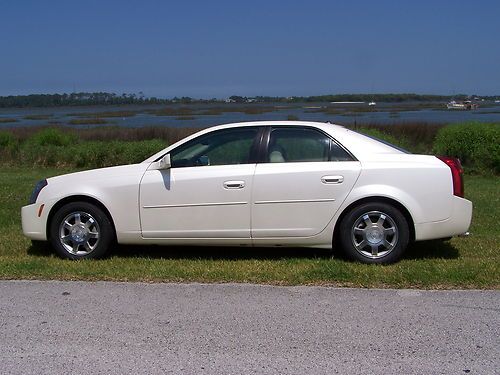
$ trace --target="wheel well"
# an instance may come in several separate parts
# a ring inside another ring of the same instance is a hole
[[[52,219],[55,214],[60,208],[69,203],[76,202],[84,202],[92,204],[100,208],[106,215],[110,221],[113,228],[115,239],[116,241],[116,231],[113,219],[110,213],[106,207],[102,203],[96,199],[88,196],[82,195],[77,195],[66,197],[57,202],[51,209],[48,216],[46,228],[46,235],[48,240],[50,236],[50,227]]]
[[[395,200],[390,198],[374,196],[361,199],[352,203],[347,207],[343,211],[337,220],[335,225],[333,239],[334,248],[338,242],[339,238],[339,230],[340,224],[345,216],[354,208],[362,204],[369,203],[385,203],[391,205],[399,210],[404,216],[408,223],[410,235],[410,241],[415,241],[415,229],[414,222],[408,210],[402,204]]]

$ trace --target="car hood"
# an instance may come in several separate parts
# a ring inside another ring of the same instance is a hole
[[[89,170],[51,177],[47,179],[49,185],[68,184],[74,185],[82,182],[87,183],[98,184],[106,181],[118,179],[129,178],[132,180],[140,179],[147,168],[148,168],[149,164],[143,163],[135,164],[111,167]]]

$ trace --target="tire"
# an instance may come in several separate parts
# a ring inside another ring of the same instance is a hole
[[[354,208],[345,215],[341,222],[339,236],[342,249],[347,256],[351,259],[371,264],[386,264],[395,262],[402,256],[409,242],[409,228],[407,220],[401,212],[390,204],[373,202],[362,204]]]
[[[65,205],[58,210],[53,217],[50,224],[50,241],[53,247],[59,255],[63,258],[75,260],[80,259],[86,259],[103,257],[107,252],[115,237],[114,229],[107,215],[98,207],[92,204],[85,202],[73,202]]]

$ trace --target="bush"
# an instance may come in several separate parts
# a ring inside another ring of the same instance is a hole
[[[500,124],[480,123],[466,123],[460,124],[450,125],[440,130],[437,135],[434,144],[434,151],[436,154],[456,157],[460,159],[463,165],[474,171],[481,172],[489,172],[500,173]]]
[[[55,128],[46,128],[30,136],[29,143],[33,146],[67,146],[76,142],[77,138],[75,134],[71,132],[63,132],[62,130]]]

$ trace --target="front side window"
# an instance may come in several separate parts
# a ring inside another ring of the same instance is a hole
[[[325,134],[314,129],[304,128],[275,128],[271,131],[268,149],[268,162],[274,163],[289,162],[311,162],[334,161],[341,161],[352,160],[351,156]]]
[[[226,129],[217,131],[200,136],[178,147],[171,152],[171,159],[172,167],[188,167],[197,166],[220,165],[245,164],[250,162],[250,159],[253,143],[259,129],[255,127],[250,128],[244,128]]]

